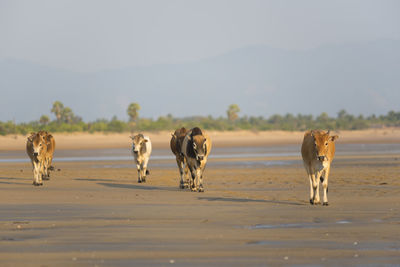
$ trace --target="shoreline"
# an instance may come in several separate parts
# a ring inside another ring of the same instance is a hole
[[[240,130],[241,131],[206,131],[213,142],[213,147],[228,147],[251,146],[269,146],[280,145],[301,144],[303,138],[304,132],[300,131],[288,132],[290,131],[261,131],[257,132]],[[56,149],[74,150],[75,149],[92,149],[121,148],[130,147],[131,142],[130,137],[130,133],[53,133],[56,140]],[[389,143],[400,143],[400,128],[385,128],[383,129],[373,129],[349,131],[333,131],[330,133],[339,135],[338,143]],[[0,136],[0,151],[12,151],[25,150],[26,136],[20,135],[8,135],[6,136]],[[168,148],[172,131],[163,131],[159,132],[142,132],[149,136],[154,148]]]

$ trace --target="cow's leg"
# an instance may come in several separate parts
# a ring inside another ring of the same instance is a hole
[[[141,169],[140,164],[137,163],[136,165],[138,174],[138,183],[141,183],[142,182],[141,175]]]
[[[46,173],[46,177],[48,181],[50,178],[50,176],[51,164],[52,160],[50,156],[47,160],[47,161],[46,165],[47,163],[46,171],[47,169]]]
[[[196,171],[197,181],[198,185],[197,183],[198,192],[204,192],[203,184],[202,173],[202,169],[200,168],[199,167]]]
[[[177,155],[176,159],[180,174],[180,181],[179,188],[184,189],[185,187],[185,178],[184,167],[185,169],[184,163]]]
[[[38,186],[42,185],[41,180],[41,176],[40,178],[41,173],[40,169],[41,169],[40,163],[39,162],[35,162],[34,165],[34,178],[33,185]]]
[[[322,184],[323,188],[323,204],[324,206],[328,206],[328,200],[327,196],[328,192],[328,178],[330,170],[330,168],[327,168],[325,171],[324,175],[324,179]]]
[[[319,191],[319,187],[320,181],[322,174],[323,171],[317,171],[315,175],[316,188],[314,194],[314,204],[318,204],[322,203],[320,201]]]
[[[44,165],[44,161],[40,161],[39,164],[39,176],[38,174],[39,181],[39,185],[43,185],[42,176],[43,178],[45,166]]]
[[[309,179],[310,189],[310,196],[309,201],[310,199],[310,204],[314,204],[314,202],[315,188],[314,190],[315,179],[312,168],[311,168],[309,164],[304,163],[304,166],[307,173]]]
[[[38,185],[38,169],[37,164],[39,164],[35,162],[34,164],[33,162],[33,185],[36,185],[34,186]]]
[[[47,157],[44,161],[43,166],[43,170],[42,179],[45,180],[49,180],[48,177],[49,177],[48,172],[49,172],[48,169],[48,160]]]
[[[190,186],[191,191],[195,191],[197,190],[196,187],[196,182],[195,184],[196,180],[195,182],[196,178],[196,171],[195,167],[193,167],[189,166],[189,168],[191,175],[191,188]]]
[[[189,187],[191,186],[190,180],[191,180],[189,176],[189,170],[188,165],[184,162],[186,161],[183,161],[184,167],[184,177],[185,181],[184,181],[186,186]]]
[[[202,165],[204,166],[200,168],[199,177],[199,192],[204,192],[203,181],[203,175],[205,168],[205,164]]]
[[[142,163],[142,182],[146,182],[147,169],[147,165],[148,159],[146,160]]]

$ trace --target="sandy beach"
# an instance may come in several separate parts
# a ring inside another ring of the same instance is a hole
[[[260,146],[290,144],[301,144],[305,132],[274,131],[264,131],[260,132],[248,131],[229,131],[225,132],[209,131],[208,133],[213,141],[213,146],[221,147],[226,146]],[[108,134],[100,133],[53,133],[56,139],[56,143],[57,149],[81,149],[122,148],[130,145],[130,133],[112,133]],[[386,128],[384,129],[372,129],[356,131],[344,131],[332,132],[332,134],[338,134],[340,139],[340,143],[400,143],[400,128]],[[17,135],[8,135],[6,136],[0,136],[0,151],[17,150],[24,150],[27,136]],[[165,131],[161,132],[144,132],[145,135],[149,136],[152,141],[153,146],[163,148],[169,147],[169,142],[172,132]]]
[[[195,193],[178,189],[178,171],[172,158],[154,160],[147,183],[139,184],[131,161],[87,161],[55,162],[56,169],[42,187],[32,187],[32,170],[29,162],[0,162],[0,266],[235,266],[383,266],[394,266],[400,263],[400,241],[397,234],[400,224],[400,153],[394,150],[386,153],[352,154],[337,154],[333,163],[329,183],[329,207],[311,206],[308,201],[309,185],[299,155],[262,157],[245,159],[263,162],[284,161],[283,165],[247,166],[238,164],[241,158],[215,158],[205,170],[205,193]],[[256,146],[269,146],[300,145],[303,133],[298,132],[230,132],[226,133],[211,133],[215,147]],[[125,134],[115,135],[66,134],[56,135],[57,149],[74,153],[79,149],[115,148],[128,146],[130,137]],[[339,142],[347,143],[400,144],[400,131],[395,129],[341,132]],[[20,150],[24,137],[0,137],[1,151]],[[150,134],[156,148],[167,149],[170,133]]]

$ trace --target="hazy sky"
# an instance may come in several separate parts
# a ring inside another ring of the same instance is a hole
[[[37,0],[33,1],[0,0],[0,59],[11,58],[27,60],[53,67],[59,67],[79,72],[86,72],[130,66],[185,62],[215,56],[235,49],[252,45],[267,45],[278,48],[297,49],[307,49],[322,45],[366,41],[380,39],[400,39],[400,1],[375,0],[314,1],[220,0],[203,0],[199,1],[179,0],[113,1],[84,0],[74,1]]]
[[[237,103],[242,109],[241,115],[267,116],[277,113],[311,113],[315,115],[325,111],[334,116],[342,107],[354,114],[380,114],[399,109],[398,100],[400,83],[397,79],[399,51],[389,45],[400,40],[400,0],[337,0],[333,1],[315,0],[300,1],[236,0],[145,0],[141,1],[63,0],[0,0],[0,120],[31,121],[49,113],[52,103],[58,99],[86,120],[114,116],[126,119],[126,107],[131,102],[138,102],[142,107],[139,116],[156,118],[171,112],[174,116],[203,115],[224,116],[228,104]],[[322,95],[341,90],[348,94],[340,95],[325,105],[315,106],[303,92],[308,89]],[[374,56],[367,49],[351,62],[353,53],[347,54],[339,48],[376,42],[385,46],[384,50],[373,46]],[[316,60],[307,65],[298,62],[307,69],[296,69],[293,54],[302,54],[305,62],[309,62],[313,55],[325,61],[318,65]],[[275,51],[261,62],[247,56],[258,51]],[[219,67],[213,60],[227,53],[233,56],[235,63],[225,62]],[[212,93],[211,105],[207,94],[202,101],[192,101],[199,90]],[[329,56],[337,58],[338,54],[341,61],[331,66]],[[336,51],[336,55],[329,55],[327,51]],[[386,66],[388,71],[379,71]],[[251,70],[244,66],[254,66]],[[212,74],[206,70],[215,70]],[[339,49],[322,49],[332,47]]]

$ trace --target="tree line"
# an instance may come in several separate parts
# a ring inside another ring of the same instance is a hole
[[[227,117],[195,116],[180,118],[176,118],[171,115],[161,116],[157,119],[145,118],[139,118],[140,105],[137,103],[131,103],[127,109],[128,121],[124,121],[119,119],[115,116],[110,119],[99,119],[89,122],[84,122],[80,116],[75,115],[71,108],[65,106],[60,101],[56,101],[50,110],[54,115],[55,119],[52,121],[48,115],[42,115],[39,120],[26,123],[15,123],[11,121],[4,122],[0,121],[0,135],[15,134],[20,134],[24,135],[34,131],[44,130],[52,132],[125,132],[174,130],[180,127],[192,128],[196,126],[209,130],[225,131],[244,130],[262,131],[267,130],[302,131],[309,129],[353,130],[372,128],[393,127],[400,127],[400,112],[390,111],[385,115],[376,116],[372,115],[365,117],[363,115],[355,116],[348,113],[344,110],[339,111],[336,117],[331,117],[324,112],[317,116],[300,114],[294,115],[289,113],[285,115],[276,114],[266,118],[262,116],[239,116],[240,110],[239,106],[235,104],[230,105],[226,112]]]

